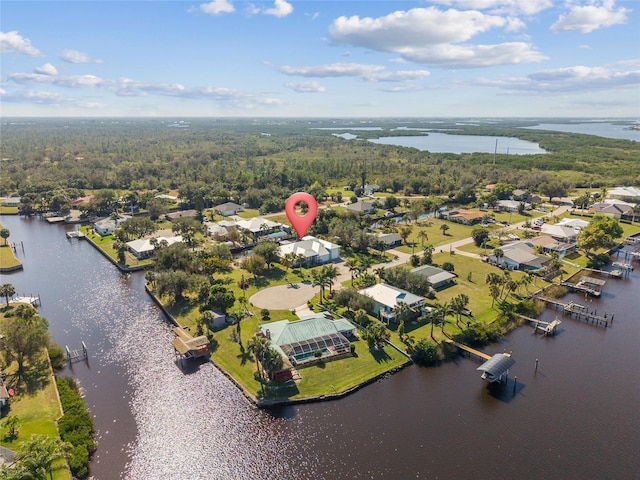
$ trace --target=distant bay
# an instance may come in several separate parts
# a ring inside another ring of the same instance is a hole
[[[622,139],[640,141],[640,130],[630,128],[633,124],[623,124],[617,123],[592,121],[590,122],[545,123],[527,127],[521,127],[528,129],[538,129],[563,132],[576,133],[582,134],[595,135],[607,138]],[[638,127],[637,122],[634,126]]]
[[[543,154],[547,152],[536,143],[523,140],[513,137],[503,137],[472,135],[460,135],[430,132],[424,136],[400,136],[382,137],[375,139],[369,139],[369,141],[377,144],[394,145],[416,148],[425,151],[441,153],[453,153],[457,154],[468,153],[492,153],[520,155]]]

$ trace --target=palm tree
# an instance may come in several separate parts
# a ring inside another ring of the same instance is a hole
[[[63,452],[59,440],[43,435],[32,435],[30,439],[22,444],[20,451],[16,456],[17,462],[24,471],[28,474],[25,478],[35,478],[40,479],[45,478],[46,473],[49,473],[50,478],[53,479],[52,466],[55,461],[63,456]]]
[[[490,284],[489,287],[489,293],[492,298],[492,302],[491,307],[492,309],[494,306],[495,301],[500,295],[500,288],[495,284]]]
[[[314,270],[312,273],[312,286],[316,287],[316,286],[320,287],[320,303],[323,303],[324,297],[324,289],[327,283],[326,278],[323,274],[322,270]]]
[[[417,233],[417,237],[421,242],[421,247],[425,248],[424,247],[424,244],[427,239],[428,241],[428,235],[426,231],[422,229]]]
[[[400,322],[404,322],[405,318],[410,314],[408,313],[412,311],[410,307],[406,302],[398,301],[393,309],[393,310],[396,315],[396,319]]]
[[[469,298],[467,294],[461,293],[451,299],[450,304],[451,308],[456,314],[456,325],[459,326],[459,322],[461,318],[462,314],[469,302]]]
[[[449,229],[450,228],[446,223],[442,223],[440,227],[440,229],[442,232],[443,236],[444,236],[448,235],[446,233]]]
[[[504,253],[502,249],[498,248],[497,248],[495,249],[494,249],[493,253],[496,258],[496,261],[499,266],[502,262],[501,261],[504,256]]]
[[[9,299],[15,295],[16,291],[15,292],[15,287],[11,284],[4,284],[0,285],[0,296],[4,297],[6,301],[6,305],[8,308],[9,304]]]
[[[329,293],[331,296],[333,292],[332,289],[335,279],[339,276],[339,272],[337,268],[333,265],[324,265],[321,270],[322,273],[326,280],[326,284],[329,288]]]
[[[351,275],[351,286],[353,287],[354,283],[354,279],[356,275],[356,273],[359,269],[359,267],[358,263],[355,258],[350,258],[345,262],[345,266],[348,268]]]
[[[0,231],[0,237],[5,240],[4,241],[5,246],[7,246],[8,242],[7,241],[8,237],[9,239],[10,233],[9,229],[5,228],[1,228]]]
[[[364,330],[361,335],[362,339],[366,341],[370,349],[372,348],[376,348],[381,345],[390,337],[390,333],[382,323],[375,321],[367,326]]]
[[[256,362],[256,367],[261,377],[262,377],[261,366],[261,362],[264,356],[266,351],[270,348],[270,341],[266,338],[260,335],[254,335],[249,341],[247,345],[247,349],[254,355]]]
[[[377,275],[381,283],[384,279],[384,276],[386,269],[384,266],[382,266],[375,269],[374,270],[375,275]]]
[[[442,332],[444,335],[444,326],[446,322],[446,316],[452,313],[452,308],[450,302],[444,301],[446,302],[438,302],[434,303],[433,308],[434,308],[431,326],[431,331],[430,335],[433,341],[434,339],[433,334],[433,330],[435,322],[437,321],[440,323]]]
[[[425,264],[431,264],[433,260],[432,261],[432,256],[435,249],[433,245],[432,244],[428,244],[428,245],[423,247],[423,259]]]
[[[277,371],[281,370],[284,362],[282,357],[275,349],[268,345],[263,354],[262,361],[263,368],[265,369],[269,378],[271,378],[272,374]]]

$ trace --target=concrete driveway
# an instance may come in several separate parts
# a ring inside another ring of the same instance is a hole
[[[296,283],[292,285],[281,285],[267,288],[256,293],[249,298],[250,303],[259,308],[279,310],[288,310],[295,309],[303,305],[319,291],[319,287],[312,287],[310,283]]]

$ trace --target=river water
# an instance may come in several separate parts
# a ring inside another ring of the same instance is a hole
[[[90,351],[90,364],[78,363],[68,373],[79,379],[96,423],[98,449],[91,468],[96,479],[264,479],[268,478],[369,479],[448,478],[465,479],[582,479],[587,478],[640,479],[640,374],[640,317],[640,277],[636,271],[628,279],[608,280],[602,300],[587,301],[591,309],[616,313],[611,329],[563,317],[558,335],[547,338],[532,334],[531,327],[524,326],[485,350],[490,353],[512,350],[515,361],[508,384],[492,390],[479,378],[478,363],[466,357],[431,370],[414,366],[337,401],[262,411],[252,406],[224,376],[207,363],[184,373],[177,366],[170,342],[170,327],[143,291],[143,274],[123,276],[85,241],[65,239],[64,226],[6,216],[1,221],[9,229],[25,271],[2,276],[1,283],[12,283],[19,294],[40,294],[42,301],[41,314],[48,318],[56,342],[77,349],[84,340]],[[543,319],[552,320],[557,312],[546,310]]]

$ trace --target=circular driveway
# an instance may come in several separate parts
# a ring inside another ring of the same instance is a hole
[[[258,292],[249,298],[250,303],[258,308],[262,308],[278,310],[289,310],[297,308],[303,305],[319,291],[317,287],[312,287],[310,283],[298,283],[291,285],[281,285],[267,288]]]

